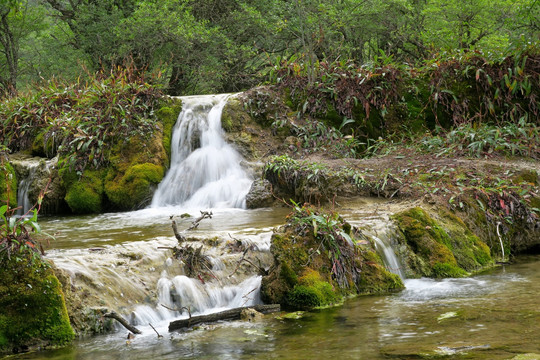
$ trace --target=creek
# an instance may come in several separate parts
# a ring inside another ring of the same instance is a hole
[[[188,317],[187,311],[179,308],[188,306],[193,315],[210,313],[229,308],[260,303],[259,288],[261,279],[256,270],[245,263],[238,264],[243,252],[236,247],[251,248],[251,260],[266,268],[271,265],[270,242],[273,228],[283,224],[289,208],[244,210],[245,196],[252,180],[240,166],[241,157],[223,141],[219,120],[226,96],[210,96],[184,99],[184,107],[173,134],[171,168],[156,192],[151,207],[136,212],[103,214],[95,216],[44,217],[39,220],[44,231],[57,234],[46,255],[70,277],[74,288],[91,305],[116,311],[141,330],[142,334],[127,341],[127,331],[118,325],[111,334],[78,339],[68,348],[10,356],[19,359],[171,359],[186,358],[209,359],[320,359],[338,356],[342,359],[418,358],[425,355],[495,359],[508,359],[520,353],[531,352],[540,353],[540,315],[536,300],[540,290],[540,256],[520,257],[515,264],[499,268],[465,279],[405,279],[406,289],[396,294],[356,297],[337,307],[308,312],[296,320],[270,315],[257,322],[234,321],[201,326],[184,332],[167,333],[169,321]],[[374,238],[391,271],[400,274],[399,261],[393,257],[389,215],[401,207],[410,205],[367,199],[341,202],[340,214]],[[171,215],[176,217],[180,230],[185,230],[200,211],[212,208],[212,218],[202,220],[197,228],[186,233],[188,244],[202,248],[212,264],[212,274],[207,279],[187,277],[181,262],[171,258],[170,248],[177,244],[171,228]],[[180,218],[188,212],[191,218]]]
[[[166,280],[206,293],[215,299],[198,307],[201,313],[242,305],[244,295],[258,284],[256,279],[228,288],[229,295],[209,289],[216,284],[201,285],[169,270],[164,276],[164,269],[179,265],[169,265],[167,250],[156,250],[159,245],[171,245],[176,241],[171,234],[168,212],[150,214],[148,209],[139,212],[64,219],[43,219],[43,227],[62,230],[54,247],[48,254],[61,268],[82,272],[100,279],[102,300],[116,305],[119,312],[125,316],[138,312],[134,322],[144,333],[127,342],[127,331],[119,326],[112,334],[80,339],[66,349],[15,356],[21,359],[171,359],[186,358],[209,359],[321,359],[339,355],[339,359],[417,358],[420,354],[447,355],[451,358],[509,359],[519,353],[540,353],[540,314],[536,297],[540,292],[540,255],[517,258],[515,264],[497,268],[470,278],[437,280],[429,279],[405,279],[406,289],[396,294],[359,297],[347,300],[342,306],[305,313],[301,319],[281,319],[269,314],[261,321],[253,323],[238,321],[202,326],[186,332],[167,333],[168,321],[183,316],[161,313],[154,297],[143,305],[118,299],[132,297],[128,284],[144,277],[149,293],[157,292]],[[216,213],[212,219],[204,220],[192,236],[227,238],[229,233],[235,238],[259,244],[259,252],[266,252],[272,227],[282,224],[287,209],[227,210]],[[133,261],[121,253],[126,253],[133,258],[144,256],[147,262],[131,270],[138,275],[118,278],[124,262]],[[362,221],[357,211],[343,215]],[[163,337],[159,339],[147,323],[152,323]],[[194,301],[201,298],[185,293]],[[101,251],[89,251],[97,247],[106,249]],[[230,300],[227,305],[218,299]]]

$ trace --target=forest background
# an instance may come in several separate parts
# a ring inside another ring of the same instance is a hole
[[[100,70],[107,70],[130,63],[140,71],[155,74],[154,81],[159,82],[168,93],[174,95],[232,92],[245,90],[268,80],[273,68],[285,59],[300,61],[309,68],[322,61],[332,63],[349,61],[359,66],[382,61],[417,66],[430,59],[442,59],[466,52],[481,52],[483,56],[494,61],[525,47],[534,46],[540,37],[540,4],[538,0],[342,0],[338,1],[304,0],[204,0],[0,0],[0,97],[9,97],[54,78],[72,82],[83,79]]]

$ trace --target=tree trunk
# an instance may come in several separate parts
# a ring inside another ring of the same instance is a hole
[[[271,304],[269,305],[259,305],[243,307],[236,308],[216,313],[206,315],[196,316],[187,319],[177,320],[170,322],[169,327],[169,332],[170,332],[193,326],[202,323],[210,322],[214,322],[222,320],[233,320],[240,319],[241,314],[242,310],[247,309],[253,309],[264,314],[268,313],[279,312],[280,310],[280,304]]]

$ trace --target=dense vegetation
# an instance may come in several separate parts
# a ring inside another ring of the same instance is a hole
[[[454,0],[392,0],[388,1],[358,0],[330,1],[326,0],[280,1],[208,0],[204,1],[184,0],[69,0],[5,0],[0,6],[0,93],[4,96],[15,95],[18,90],[31,88],[34,83],[57,77],[72,81],[85,76],[84,67],[91,73],[98,70],[107,71],[130,60],[140,71],[162,72],[161,81],[171,94],[215,93],[244,90],[265,80],[270,68],[285,59],[294,59],[308,66],[310,79],[316,77],[315,69],[320,62],[333,63],[350,60],[357,66],[387,59],[396,64],[417,64],[425,59],[445,57],[452,54],[478,50],[495,57],[538,39],[540,6],[536,0],[477,0],[465,2]],[[451,71],[453,65],[448,63],[449,68],[441,67],[441,72]]]

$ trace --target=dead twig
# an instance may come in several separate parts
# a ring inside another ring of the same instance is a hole
[[[150,322],[149,325],[156,333],[158,337],[159,338],[163,338],[163,336],[159,334],[152,324]]]
[[[103,316],[103,317],[115,319],[116,320],[127,329],[133,333],[136,334],[141,334],[141,331],[136,328],[128,323],[125,319],[113,311],[104,315]]]

